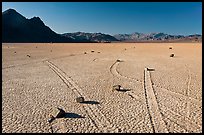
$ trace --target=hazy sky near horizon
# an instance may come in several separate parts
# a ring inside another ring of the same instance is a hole
[[[10,8],[12,8],[27,18],[31,18],[35,16],[40,17],[42,21],[54,31],[61,34],[63,33],[76,32],[80,31],[85,32],[99,32],[113,35],[116,34],[129,34],[135,32],[147,33],[154,32],[163,32],[169,34],[180,34],[184,35],[195,34],[202,34],[202,2],[2,2],[2,12]]]

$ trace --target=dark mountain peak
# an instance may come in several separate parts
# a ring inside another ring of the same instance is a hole
[[[18,18],[27,19],[15,10],[13,9],[9,9],[5,11],[2,13],[3,16],[15,18]]]
[[[5,11],[4,10],[3,14],[17,14],[19,13],[15,10],[13,9],[9,9]]]
[[[44,26],[45,25],[42,20],[38,17],[34,17],[28,20],[36,25],[40,25]]]
[[[41,42],[39,43],[46,42],[73,42],[73,40],[69,38],[63,37],[59,34],[58,34],[53,31],[47,26],[46,27],[42,20],[38,17],[34,17],[30,19],[27,19],[23,16],[13,9],[8,9],[2,13],[2,42]]]
[[[78,31],[80,32],[76,32],[76,34],[82,34],[86,32],[82,32]]]
[[[43,21],[38,17],[34,16],[34,17],[30,19],[32,20]]]
[[[8,26],[14,27],[18,27],[18,26],[22,25],[22,26],[26,24],[27,19],[16,11],[17,10],[11,9],[9,9],[5,11],[2,13],[2,22],[3,26],[5,25],[5,27]],[[5,29],[4,28],[4,27],[1,28]]]

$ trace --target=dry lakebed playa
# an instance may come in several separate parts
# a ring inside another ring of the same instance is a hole
[[[202,133],[202,43],[2,43],[2,133],[11,133],[15,132],[26,133],[101,133],[99,132],[109,133]],[[55,119],[51,122],[47,122],[51,115],[56,116],[59,111],[58,107],[65,111],[64,117]],[[121,85],[121,91],[113,90],[113,85]],[[84,102],[80,103],[75,101],[77,97],[84,97]],[[170,57],[171,53],[175,55]]]

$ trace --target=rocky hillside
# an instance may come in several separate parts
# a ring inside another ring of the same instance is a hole
[[[89,33],[81,32],[78,32],[74,33],[66,33],[62,34],[63,36],[71,38],[75,40],[91,41],[92,42],[106,42],[119,41],[114,37],[112,36],[107,34],[97,33]]]
[[[17,12],[13,9],[9,9],[2,13],[2,42],[30,42],[28,43],[37,42],[74,42],[74,40],[70,38],[66,38],[58,34],[53,31],[43,23],[43,21],[38,17],[34,17],[30,19],[28,19],[23,16]]]

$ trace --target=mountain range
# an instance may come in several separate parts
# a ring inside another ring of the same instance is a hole
[[[135,32],[136,33],[128,34],[118,34],[113,36],[120,41],[127,41],[131,42],[132,41],[198,41],[198,42],[202,40],[202,36],[198,34],[192,35],[186,35],[188,36],[180,35],[171,35],[163,33],[159,32],[161,33],[151,33],[147,34]]]
[[[2,13],[2,42],[29,42],[27,43],[32,42],[73,42],[75,41],[70,38],[67,38],[60,35],[51,30],[49,27],[45,26],[45,25],[42,20],[38,17],[34,17],[30,19],[27,19],[23,16],[17,12],[13,9],[9,9]]]
[[[62,43],[83,42],[132,42],[163,41],[190,41],[202,42],[202,35],[197,35],[199,34],[185,36],[181,35],[171,35],[163,33],[152,33],[148,34],[140,33],[136,32],[131,34],[117,34],[112,36],[112,35],[100,33],[89,33],[81,32],[69,33],[59,34],[53,31],[47,26],[44,24],[42,20],[38,17],[34,17],[30,19],[28,19],[23,16],[13,9],[8,9],[2,13],[2,42],[7,43],[47,43],[51,42]]]
[[[77,32],[73,33],[65,33],[61,35],[63,36],[74,39],[75,40],[82,40],[86,41],[101,42],[106,42],[119,41],[119,40],[112,36],[107,34],[97,33],[90,33],[80,32]]]

